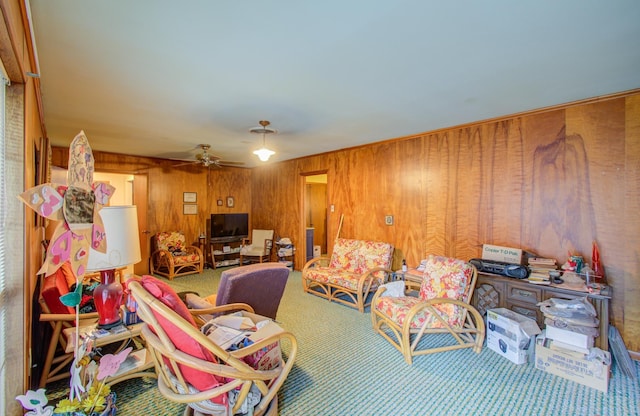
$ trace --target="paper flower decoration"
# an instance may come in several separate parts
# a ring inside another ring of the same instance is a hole
[[[48,246],[45,260],[38,274],[43,273],[47,276],[52,275],[65,261],[69,260],[75,276],[80,282],[85,273],[90,248],[102,253],[106,253],[106,243],[104,227],[99,212],[102,207],[108,203],[116,188],[104,182],[93,182],[94,160],[91,148],[85,135],[82,130],[70,144],[67,185],[47,183],[39,185],[24,192],[18,198],[44,218],[61,222],[55,230]]]
[[[28,410],[30,411],[24,414],[27,416],[48,416],[53,415],[53,406],[47,406],[48,400],[45,394],[45,388],[41,388],[36,391],[29,390],[26,394],[17,396],[16,399],[20,402],[24,409]]]

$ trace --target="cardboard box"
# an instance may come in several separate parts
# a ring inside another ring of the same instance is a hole
[[[515,248],[505,247],[487,244],[483,244],[482,259],[489,260],[499,261],[504,262],[515,264],[521,264],[522,256],[522,250]]]
[[[508,359],[516,364],[523,364],[527,362],[527,357],[532,354],[535,336],[541,332],[536,322],[532,319],[507,309],[503,308],[491,309],[487,311],[487,346],[492,350]]]
[[[587,335],[564,329],[555,327],[551,325],[546,325],[546,338],[547,338],[577,347],[583,349],[588,348],[592,348],[594,345],[594,337],[590,335]]]
[[[610,375],[610,352],[603,351],[604,355],[608,358],[606,363],[596,359],[592,360],[587,360],[585,354],[581,354],[569,351],[564,352],[561,350],[553,349],[544,345],[554,341],[543,338],[537,341],[535,349],[535,365],[537,369],[541,370],[598,390],[605,393],[608,393],[608,383]]]

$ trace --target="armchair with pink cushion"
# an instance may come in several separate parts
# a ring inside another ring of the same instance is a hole
[[[410,365],[414,356],[429,354],[471,347],[475,353],[481,353],[485,332],[485,326],[482,316],[470,303],[477,278],[477,270],[473,265],[462,260],[440,256],[431,255],[427,259],[422,281],[420,286],[411,287],[411,282],[397,281],[381,286],[374,295],[371,306],[371,318],[374,331],[380,334],[402,353],[406,362]]]
[[[166,277],[170,280],[177,276],[202,273],[204,265],[204,259],[201,249],[195,246],[187,245],[185,237],[183,233],[178,231],[171,231],[167,232],[159,232],[153,238],[153,242],[154,250],[150,259],[150,265],[151,273]]]

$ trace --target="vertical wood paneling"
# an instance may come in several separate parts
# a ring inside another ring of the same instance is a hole
[[[429,253],[445,255],[466,259],[480,256],[482,244],[487,243],[517,247],[564,262],[569,251],[581,254],[590,261],[592,240],[598,241],[608,279],[614,290],[613,319],[631,350],[640,351],[640,311],[637,303],[640,261],[640,222],[637,215],[640,204],[639,164],[640,157],[640,93],[632,96],[588,103],[547,112],[482,123],[262,166],[252,169],[226,168],[209,172],[196,169],[177,170],[170,167],[173,162],[119,155],[96,154],[96,167],[120,171],[146,169],[149,176],[149,225],[157,230],[179,227],[194,240],[210,212],[250,212],[252,228],[273,228],[278,236],[289,236],[300,249],[304,238],[305,219],[303,211],[304,173],[326,171],[328,200],[336,209],[327,218],[328,252],[332,249],[341,214],[345,216],[341,237],[387,241],[397,248],[396,261],[405,257],[410,265],[415,265]],[[198,192],[199,216],[182,216],[182,191]],[[236,208],[216,207],[215,200],[235,196]],[[301,249],[296,253],[295,266],[298,270],[304,265],[304,254]],[[384,224],[384,215],[394,215],[394,226]]]
[[[614,287],[614,320],[617,327],[621,332],[629,348],[636,352],[640,351],[640,289],[640,152],[640,94],[625,99],[625,131],[624,182],[616,187],[618,193],[623,193],[624,199],[623,208],[616,207],[615,211],[621,214],[611,225],[624,228],[617,238],[625,240],[624,251],[608,253],[609,262],[605,269],[609,275],[613,275],[620,284]],[[614,264],[616,269],[610,270]]]
[[[466,259],[480,256],[482,244],[487,243],[519,247],[539,255],[554,257],[562,264],[570,252],[580,254],[590,261],[592,240],[598,241],[610,284],[614,287],[613,319],[630,349],[640,350],[638,318],[629,318],[628,310],[639,312],[628,294],[637,292],[640,279],[636,271],[640,268],[639,244],[640,226],[637,213],[639,204],[638,163],[640,159],[639,94],[632,97],[598,101],[545,112],[447,130],[279,163],[277,169],[292,175],[321,170],[328,171],[329,204],[334,204],[337,212],[329,215],[329,252],[341,214],[345,215],[341,237],[375,239],[391,242],[410,265],[416,265],[428,252]],[[294,216],[299,223],[298,236],[304,226],[300,220],[301,205],[283,203],[284,194],[303,195],[303,182],[265,182],[273,176],[272,168],[254,168],[252,185],[254,205],[280,206],[275,226],[294,234],[295,223],[287,219]],[[384,224],[384,215],[394,215],[395,224],[390,227]],[[298,253],[296,269],[303,265],[302,254]]]

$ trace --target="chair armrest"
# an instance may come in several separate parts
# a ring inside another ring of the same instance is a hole
[[[459,300],[447,298],[436,298],[424,301],[423,301],[413,306],[407,313],[404,324],[404,330],[408,330],[411,322],[416,314],[424,310],[426,310],[436,318],[439,322],[443,324],[443,328],[450,328],[449,323],[443,318],[435,307],[436,305],[451,304],[456,305],[462,308],[466,311],[465,315],[463,319],[463,323],[471,318],[474,322],[475,326],[484,333],[484,319],[476,309],[470,304]]]
[[[184,252],[188,254],[188,255],[192,254],[196,254],[200,257],[202,257],[202,251],[199,247],[193,246],[188,246],[184,247]]]
[[[302,270],[303,275],[306,270],[313,267],[320,266],[324,266],[324,267],[328,266],[330,259],[327,255],[323,255],[309,260],[304,266]]]
[[[58,321],[69,322],[73,322],[76,318],[76,314],[59,314],[41,313],[38,319],[42,322]],[[79,320],[92,319],[96,319],[99,317],[97,312],[93,312],[89,313],[84,313],[78,315]]]
[[[368,289],[371,285],[376,277],[375,278],[374,273],[379,272],[383,272],[385,273],[384,277],[380,283],[383,284],[389,282],[393,272],[392,270],[382,267],[375,267],[377,268],[368,269],[365,273],[361,275],[358,285],[359,289],[363,289],[366,283]]]

